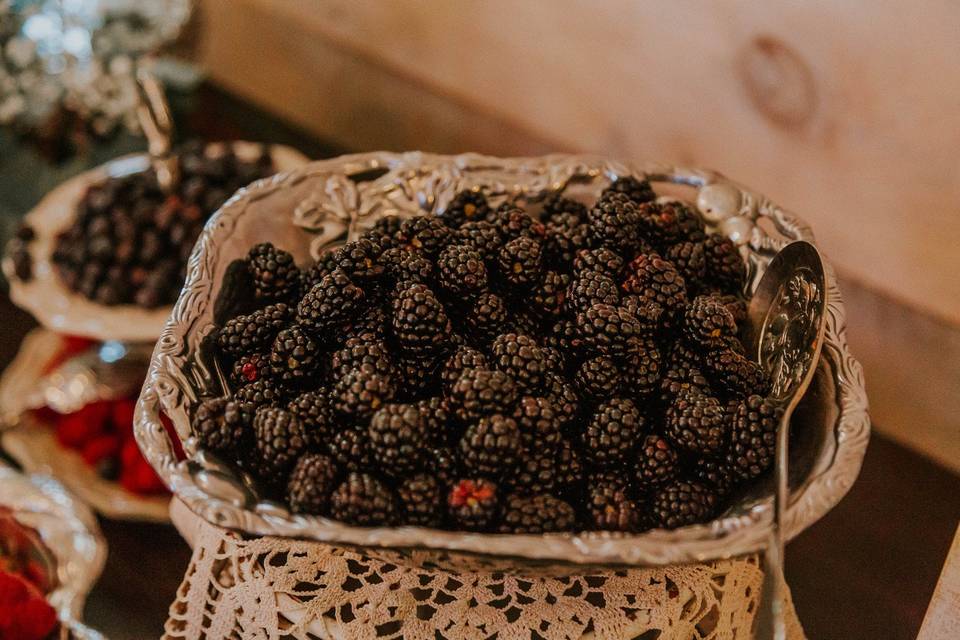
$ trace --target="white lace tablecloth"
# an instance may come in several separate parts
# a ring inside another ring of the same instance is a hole
[[[370,553],[318,543],[267,537],[248,539],[203,522],[176,499],[171,509],[174,522],[195,551],[168,617],[164,638],[174,640],[382,639],[516,640],[545,639],[729,640],[753,637],[750,631],[757,608],[762,575],[757,556],[675,567],[613,571],[565,576],[514,575],[497,572],[478,562],[474,568],[467,563],[454,572],[436,567],[434,554],[412,551],[375,550]],[[805,639],[791,602],[787,603],[790,640]]]

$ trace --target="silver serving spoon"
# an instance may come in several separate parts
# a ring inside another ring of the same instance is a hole
[[[173,119],[162,86],[146,65],[139,67],[136,74],[138,102],[136,111],[141,128],[147,140],[149,157],[160,187],[166,192],[171,192],[179,180],[179,167],[176,156],[172,152],[172,142],[174,130]]]
[[[788,450],[790,417],[811,382],[819,359],[824,334],[827,294],[823,263],[817,248],[808,242],[798,241],[785,246],[769,263],[750,302],[748,313],[749,333],[747,340],[751,352],[772,381],[770,399],[783,409],[776,439],[774,508],[765,554],[765,569],[761,591],[757,625],[757,637],[761,639],[786,640],[785,618],[783,609],[785,582],[783,571],[784,553],[784,518],[789,499],[788,476]]]

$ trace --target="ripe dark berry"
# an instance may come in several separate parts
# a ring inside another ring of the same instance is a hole
[[[588,211],[588,236],[592,247],[606,247],[628,258],[636,254],[641,246],[637,205],[625,195],[616,193],[608,193],[601,197],[593,208]]]
[[[504,506],[502,519],[499,528],[499,533],[530,534],[571,530],[575,526],[576,516],[574,510],[569,504],[549,494],[540,494],[531,496],[512,495],[508,497]]]
[[[414,251],[418,251],[431,258],[439,254],[451,241],[454,234],[439,218],[428,216],[417,216],[404,220],[397,234],[397,240],[400,245]]]
[[[629,264],[629,274],[620,287],[628,294],[636,295],[644,303],[654,302],[670,314],[683,307],[687,300],[686,286],[684,281],[672,263],[665,260],[656,254],[640,254]]]
[[[586,509],[593,529],[604,531],[639,532],[646,528],[642,503],[634,499],[629,483],[616,474],[597,474],[590,479],[586,497]]]
[[[731,445],[727,460],[742,479],[751,479],[757,477],[772,466],[776,449],[776,436],[783,410],[772,402],[758,395],[751,395],[739,404],[733,417]]]
[[[468,427],[460,441],[459,448],[462,463],[470,472],[486,477],[498,478],[509,475],[515,470],[521,458],[523,446],[517,422],[511,418],[498,414],[481,417],[476,423]]]
[[[567,291],[570,284],[570,279],[569,275],[548,270],[540,282],[534,286],[530,300],[533,311],[542,318],[550,318],[560,315],[564,309],[567,296]]]
[[[691,391],[687,392],[676,398],[668,409],[666,415],[665,434],[677,447],[699,455],[716,455],[723,451],[728,439],[724,409],[717,399]]]
[[[561,429],[565,421],[563,416],[555,409],[552,403],[548,398],[526,396],[520,399],[513,414],[514,419],[518,426],[522,442],[527,451],[542,450],[546,449],[551,450],[559,444],[561,436]]]
[[[710,458],[698,458],[689,472],[692,478],[704,485],[714,490],[718,497],[726,497],[742,479],[739,473],[732,463],[724,459]]]
[[[733,317],[722,300],[716,296],[698,296],[688,305],[684,314],[682,325],[684,336],[693,349],[708,350],[721,348],[726,340],[736,336],[737,327]]]
[[[704,242],[707,268],[706,280],[725,292],[733,294],[742,294],[746,279],[746,266],[736,247],[730,239],[725,236],[712,234],[708,236]]]
[[[607,304],[595,304],[584,312],[577,314],[577,332],[582,345],[591,352],[614,356],[620,356],[626,354],[636,342],[647,335],[651,329],[645,326],[633,315],[624,309]]]
[[[494,522],[500,510],[497,484],[485,479],[460,479],[453,485],[447,497],[448,510],[451,517],[459,528],[470,531],[486,531]]]
[[[622,193],[638,204],[654,200],[656,196],[648,180],[644,179],[639,179],[629,175],[620,177],[609,185],[603,192]]]
[[[692,290],[702,286],[707,269],[705,248],[702,242],[682,241],[665,249],[664,258],[672,263],[683,278],[688,289]]]
[[[447,295],[458,301],[463,297],[469,297],[477,295],[485,290],[487,286],[487,271],[481,254],[471,247],[460,244],[455,244],[447,247],[442,251],[437,261],[439,283]]]
[[[343,416],[359,421],[366,421],[385,404],[395,397],[396,389],[391,378],[372,372],[361,370],[355,370],[337,381],[332,394],[334,408]]]
[[[399,373],[385,342],[371,334],[362,334],[348,339],[341,348],[333,353],[331,360],[331,374],[334,379],[339,379],[354,371],[365,371],[397,379]]]
[[[343,271],[354,283],[369,283],[381,277],[385,271],[385,267],[378,261],[384,249],[380,244],[367,239],[361,239],[345,244],[334,253],[333,260],[337,268]]]
[[[703,359],[708,371],[713,374],[712,379],[720,389],[735,397],[741,397],[750,393],[766,393],[770,385],[768,378],[759,365],[740,353],[730,348],[723,348],[706,352]]]
[[[501,278],[514,289],[523,291],[530,288],[540,281],[543,267],[542,247],[540,242],[527,236],[521,236],[507,243],[501,250],[499,254],[499,266]]]
[[[716,496],[709,488],[697,482],[677,480],[655,491],[651,497],[651,505],[654,516],[661,527],[669,529],[675,529],[684,526],[704,522],[712,516],[717,504]]]
[[[625,392],[635,397],[645,397],[654,393],[659,387],[662,374],[662,365],[660,352],[656,341],[649,337],[644,337],[632,344],[630,349],[621,357],[619,366],[624,383]]]
[[[309,448],[319,450],[333,435],[337,429],[332,404],[325,390],[317,390],[304,392],[289,402],[287,409],[301,420],[304,426],[304,432]]]
[[[231,372],[230,379],[236,387],[240,387],[266,377],[270,376],[269,354],[255,352],[251,354],[240,356],[233,365]]]
[[[436,354],[444,350],[449,344],[449,337],[452,329],[450,321],[443,306],[429,288],[421,284],[412,284],[403,289],[394,301],[392,324],[395,338],[403,351],[414,356],[422,356]]]
[[[363,471],[373,467],[372,450],[370,446],[368,430],[365,426],[349,426],[336,431],[332,437],[326,442],[327,451],[337,462],[339,466],[350,471]]]
[[[287,485],[286,498],[292,512],[319,515],[325,514],[328,506],[330,495],[335,487],[339,471],[334,460],[322,454],[308,453],[300,457],[294,468]]]
[[[235,393],[235,400],[243,406],[245,411],[252,413],[262,406],[279,406],[287,400],[284,390],[271,380],[267,378],[262,378],[238,389]]]
[[[486,357],[483,353],[471,347],[463,346],[457,349],[445,362],[441,374],[441,378],[445,389],[449,392],[466,369],[488,369],[488,363]]]
[[[367,474],[352,472],[346,478],[333,492],[330,502],[330,513],[335,519],[358,526],[391,526],[398,522],[399,509],[396,496],[387,485],[373,476]]]
[[[337,270],[324,277],[304,295],[297,307],[297,321],[319,339],[328,342],[335,338],[335,334],[360,314],[365,302],[365,295],[362,289],[355,285],[342,270]]]
[[[253,420],[253,427],[257,451],[256,467],[261,474],[262,479],[274,482],[286,477],[300,455],[305,452],[307,444],[303,423],[293,414],[283,409],[272,407],[263,407],[258,410]]]
[[[639,226],[644,237],[658,249],[665,250],[668,246],[685,239],[680,224],[680,220],[683,214],[677,212],[683,205],[674,201],[670,202],[652,202],[642,203],[638,208]]]
[[[550,216],[545,225],[544,250],[546,264],[554,268],[565,271],[569,270],[577,252],[588,247],[589,241],[589,226],[584,222],[585,208],[583,214],[576,214],[571,212],[555,213]]]
[[[193,422],[197,435],[205,449],[226,456],[237,456],[249,439],[248,425],[241,406],[237,403],[229,401],[225,398],[207,399],[198,406]]]
[[[376,412],[371,419],[369,427],[369,439],[373,454],[383,470],[388,475],[402,477],[421,468],[424,456],[431,441],[430,426],[417,406],[409,404],[387,404]]]
[[[516,402],[518,395],[516,384],[507,374],[496,370],[466,369],[450,390],[449,399],[450,408],[458,419],[465,423],[471,422],[491,413],[502,412],[510,413],[510,409]]]
[[[497,225],[502,236],[508,241],[521,237],[542,238],[546,232],[542,223],[536,221],[523,210],[506,202],[488,215],[487,220]]]
[[[274,341],[270,357],[271,374],[273,379],[288,388],[296,388],[308,381],[312,380],[319,365],[319,346],[299,325],[294,325],[286,329],[280,331]]]
[[[620,293],[617,285],[612,278],[599,271],[591,270],[585,270],[580,272],[570,286],[567,304],[569,310],[574,313],[584,312],[595,304],[618,305],[620,301]]]
[[[478,191],[466,190],[457,193],[439,217],[446,225],[452,228],[459,228],[465,223],[484,220],[490,212],[490,208],[483,193]]]
[[[508,375],[524,390],[530,393],[537,391],[542,387],[547,370],[547,364],[541,351],[535,340],[529,336],[515,333],[507,333],[497,337],[492,343],[490,351],[493,366]]]
[[[582,397],[588,398],[594,402],[601,402],[616,395],[620,390],[623,382],[618,366],[612,358],[605,356],[597,356],[583,361],[577,371],[574,379]]]
[[[467,335],[478,343],[486,345],[502,332],[508,322],[509,314],[505,303],[500,297],[492,293],[484,293],[479,296],[465,316],[464,323],[466,327]]]
[[[458,230],[456,242],[470,246],[480,254],[486,263],[490,264],[496,260],[504,244],[504,240],[499,228],[493,223],[486,221],[467,222]]]
[[[677,472],[679,456],[671,444],[663,436],[651,435],[645,438],[638,450],[636,468],[636,477],[639,486],[646,490],[660,486],[672,480]]]
[[[402,524],[429,527],[439,527],[442,523],[445,512],[444,505],[444,486],[434,475],[426,474],[418,474],[407,478],[400,483],[397,489],[400,507]]]
[[[546,223],[555,220],[559,217],[569,215],[578,220],[583,221],[587,213],[587,207],[583,204],[570,198],[565,197],[559,192],[550,193],[543,201],[542,206],[542,218]]]
[[[248,267],[254,286],[254,297],[258,300],[266,302],[290,302],[299,292],[300,273],[291,254],[275,247],[270,243],[261,243],[253,247],[248,254]]]
[[[623,258],[611,249],[602,247],[578,251],[573,264],[573,274],[575,278],[587,271],[594,271],[599,272],[613,279],[618,280],[626,264]]]
[[[582,434],[582,441],[585,453],[589,460],[598,466],[609,467],[619,466],[628,462],[631,452],[640,444],[646,425],[646,420],[632,400],[625,398],[613,398],[598,406]]]
[[[276,335],[290,320],[290,309],[285,303],[278,303],[263,308],[246,315],[241,315],[227,321],[219,331],[217,337],[218,345],[223,353],[237,357],[263,350],[270,345]]]
[[[415,283],[430,284],[434,277],[434,267],[432,262],[420,253],[399,247],[395,247],[385,250],[379,260],[384,266],[387,275],[397,286],[404,286]]]

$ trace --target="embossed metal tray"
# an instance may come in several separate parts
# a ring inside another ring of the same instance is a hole
[[[69,179],[49,193],[25,217],[24,222],[35,230],[36,238],[28,244],[33,266],[33,278],[27,283],[16,277],[10,256],[4,256],[2,268],[10,284],[10,296],[13,302],[30,313],[43,325],[60,333],[85,337],[101,341],[112,340],[135,342],[153,342],[159,335],[171,311],[170,305],[150,310],[132,304],[104,306],[68,289],[59,277],[52,261],[57,236],[75,220],[77,205],[89,187],[110,177],[118,177],[146,170],[150,166],[147,154],[134,154],[116,159]],[[270,151],[278,171],[285,171],[304,165],[308,159],[293,148],[271,144]],[[260,144],[242,141],[211,143],[206,148],[210,151],[229,143],[240,157],[256,157],[260,152]]]
[[[380,152],[347,156],[320,162],[258,182],[235,194],[208,223],[191,257],[187,282],[157,345],[135,418],[135,434],[145,454],[171,489],[196,513],[215,524],[248,534],[284,536],[371,548],[382,547],[410,549],[411,555],[449,564],[468,557],[495,568],[590,565],[659,565],[708,560],[754,552],[762,548],[771,510],[771,487],[762,483],[741,494],[730,509],[711,523],[633,535],[598,533],[534,535],[501,535],[442,531],[414,527],[359,528],[321,517],[293,515],[282,505],[258,499],[256,488],[229,467],[197,450],[188,417],[199,397],[222,390],[214,359],[202,344],[230,304],[228,268],[255,243],[268,240],[291,251],[301,263],[330,245],[355,236],[384,214],[427,215],[441,211],[459,189],[479,187],[496,203],[518,196],[533,205],[546,193],[558,189],[588,203],[615,177],[629,174],[649,177],[659,194],[685,198],[694,203],[712,230],[726,234],[738,245],[749,268],[751,292],[769,259],[789,240],[815,240],[803,220],[715,172],[658,165],[634,166],[591,156],[554,155],[535,158],[502,159],[471,154],[456,156]],[[798,443],[791,447],[792,499],[784,524],[788,536],[794,536],[821,517],[843,497],[859,473],[870,430],[861,367],[849,352],[845,334],[845,314],[833,269],[827,264],[828,310],[825,345],[816,376],[793,421]],[[186,449],[188,460],[177,462],[171,442],[157,417],[161,408],[172,419]]]

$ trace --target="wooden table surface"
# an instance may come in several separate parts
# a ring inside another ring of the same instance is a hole
[[[810,639],[877,640],[913,640],[918,631],[960,517],[960,477],[883,437],[873,435],[860,477],[846,498],[834,510],[788,546],[786,572],[801,621]],[[114,640],[154,638],[160,636],[168,605],[172,601],[190,557],[189,549],[170,526],[100,521],[110,549],[104,573],[91,594],[86,609],[86,621]],[[330,154],[336,150],[277,122],[264,114],[209,87],[203,87],[181,119],[187,132],[199,132],[212,139],[227,138],[267,139],[294,145],[313,157]],[[13,306],[5,294],[0,294],[0,314],[5,330],[0,331],[0,368],[6,367],[15,354],[23,335],[35,324],[29,316]],[[12,182],[0,163],[0,184]]]

